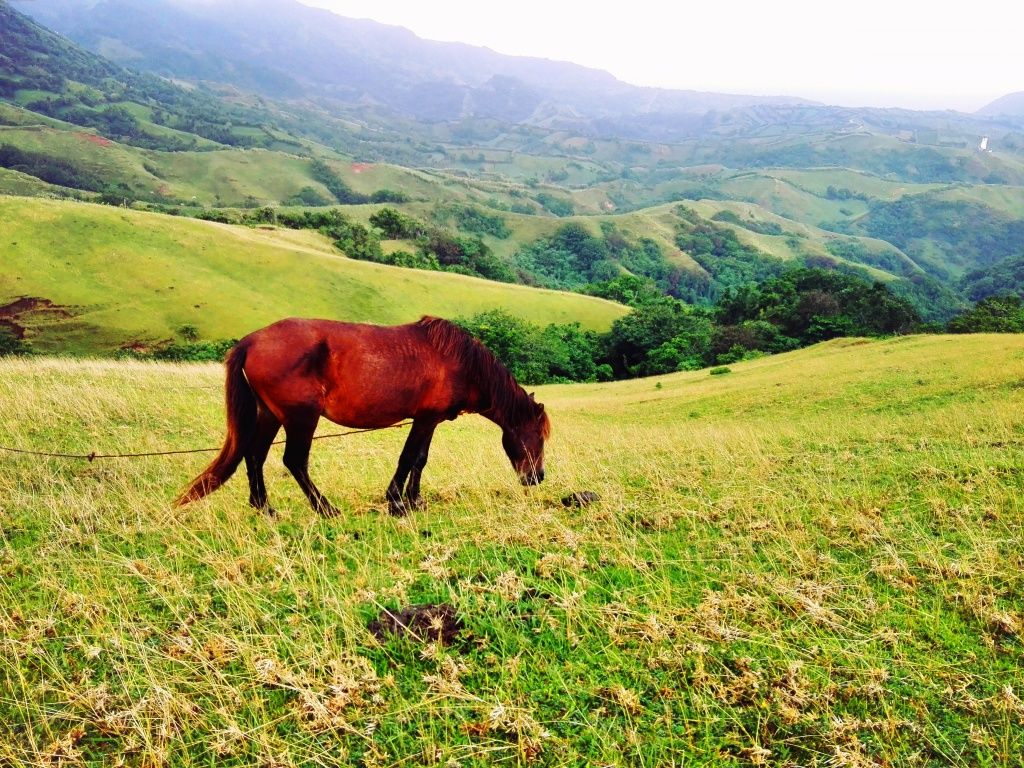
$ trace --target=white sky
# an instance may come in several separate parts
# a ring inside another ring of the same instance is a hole
[[[1006,93],[1024,90],[1024,3],[1016,0],[965,2],[906,0],[624,0],[609,2],[570,0],[513,0],[497,3],[480,0],[300,0],[306,4],[328,8],[344,16],[368,18],[405,27],[424,38],[484,45],[502,53],[566,60],[606,70],[632,84],[733,93],[795,95],[841,105],[973,110]]]

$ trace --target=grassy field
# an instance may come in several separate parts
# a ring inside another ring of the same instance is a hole
[[[537,391],[554,419],[545,485],[525,493],[500,450],[499,430],[477,416],[441,427],[424,480],[429,508],[402,520],[386,516],[380,500],[404,436],[397,430],[314,444],[312,474],[344,514],[330,522],[314,517],[273,451],[267,481],[280,518],[269,522],[247,509],[243,477],[201,503],[173,512],[168,503],[209,457],[185,456],[90,463],[9,455],[0,462],[0,765],[455,765],[1017,766],[1024,751],[1024,389],[1024,340],[1019,335],[838,340],[800,352],[738,364],[724,376],[698,372],[604,385],[551,386]],[[223,421],[219,367],[33,359],[0,361],[0,444],[77,453],[182,449],[219,444]],[[441,602],[455,605],[465,630],[452,646],[373,638],[366,626],[383,608]],[[561,496],[586,488],[602,499],[580,510],[563,510]]]
[[[408,322],[426,313],[455,318],[498,307],[542,325],[578,321],[585,327],[604,330],[627,311],[623,306],[590,297],[491,282],[448,273],[409,270],[346,259],[325,239],[314,233],[235,227],[97,205],[0,196],[0,218],[6,223],[0,248],[0,306],[25,296],[52,301],[58,308],[28,313],[16,319],[27,328],[28,338],[40,350],[80,353],[111,351],[128,344],[148,345],[173,337],[183,325],[193,326],[204,339],[235,338],[282,317],[296,315],[385,323]]]
[[[330,166],[354,191],[370,194],[384,188],[399,189],[416,199],[453,200],[493,198],[507,200],[509,185],[452,177],[442,173],[429,174],[384,163],[354,163],[351,158],[307,142],[293,142],[281,150],[228,148],[197,137],[196,151],[171,152],[145,149],[100,137],[95,131],[33,113],[10,104],[0,103],[0,145],[8,144],[26,152],[56,156],[81,173],[123,184],[143,203],[191,203],[207,206],[239,206],[251,203],[278,205],[308,186],[328,199],[332,199],[326,188],[312,177],[310,158],[296,154],[296,146],[330,159]],[[0,190],[8,194],[37,194],[36,190],[9,189],[0,177]],[[175,135],[179,132],[150,124],[149,133]],[[144,107],[133,105],[131,112],[147,111]],[[179,138],[194,138],[189,134],[180,134]]]
[[[82,193],[72,189],[50,184],[28,174],[18,171],[0,167],[0,194],[5,195],[40,197],[65,197],[75,195],[80,195],[84,198],[88,198],[91,193]]]

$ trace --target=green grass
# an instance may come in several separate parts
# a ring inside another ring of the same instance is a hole
[[[621,765],[1016,766],[1024,749],[1024,528],[1024,338],[1006,335],[837,341],[795,353],[732,365],[726,377],[696,372],[614,384],[543,387],[537,393],[554,419],[545,484],[527,493],[518,487],[500,448],[499,431],[480,417],[464,417],[439,429],[424,481],[429,508],[402,520],[386,516],[380,498],[405,435],[392,431],[315,443],[311,472],[344,514],[330,522],[316,518],[272,452],[267,483],[281,517],[271,523],[247,509],[244,477],[237,477],[206,501],[172,512],[168,501],[208,460],[201,456],[84,463],[7,455],[0,467],[0,763],[18,765],[126,763],[132,765]],[[216,445],[223,426],[219,367],[8,359],[0,362],[0,442],[43,451],[143,451]],[[455,605],[466,626],[463,640],[448,649],[395,639],[379,644],[365,626],[383,607],[442,601]],[[565,511],[558,498],[585,488],[602,496],[593,506]]]
[[[87,198],[90,194],[48,183],[26,173],[5,168],[0,168],[0,194],[7,195],[41,197],[54,197],[81,196]]]
[[[196,141],[198,151],[170,152],[143,149],[114,141],[97,143],[95,132],[0,102],[0,141],[27,151],[55,155],[80,168],[109,179],[111,183],[124,183],[144,202],[176,201],[209,206],[239,206],[253,203],[278,205],[309,185],[329,199],[331,194],[311,177],[309,159],[289,152],[260,149],[228,149],[202,138],[151,123],[144,124],[146,134]],[[368,195],[382,188],[400,189],[415,198],[468,199],[495,195],[493,185],[470,184],[391,165],[352,163],[350,157],[331,162],[341,177],[357,191]],[[144,106],[122,103],[137,117],[144,118],[149,109]],[[329,156],[336,154],[322,147],[316,147],[317,153]]]
[[[452,149],[453,166],[444,170],[414,170],[384,163],[361,163],[309,142],[299,142],[288,151],[223,149],[174,153],[145,150],[116,143],[99,146],[94,135],[58,121],[45,120],[10,105],[0,105],[0,122],[14,123],[0,130],[0,139],[30,151],[56,153],[96,176],[127,184],[140,202],[180,202],[205,206],[280,205],[307,186],[330,198],[328,191],[311,177],[308,152],[328,158],[333,169],[358,193],[369,194],[382,189],[401,190],[413,200],[402,209],[427,219],[437,203],[460,202],[506,206],[529,204],[542,191],[572,200],[578,220],[607,219],[657,240],[674,264],[698,271],[692,259],[676,250],[669,205],[652,203],[684,195],[700,198],[701,213],[728,209],[759,220],[777,223],[800,238],[799,243],[787,235],[773,237],[737,230],[740,239],[779,259],[828,256],[827,243],[835,236],[826,230],[839,224],[854,225],[869,209],[868,200],[889,201],[930,190],[946,198],[982,203],[1008,215],[1019,216],[1024,209],[1020,186],[914,184],[848,168],[765,169],[738,171],[719,165],[695,165],[668,173],[659,167],[667,163],[692,164],[701,155],[697,148],[614,143],[621,155],[615,164],[631,166],[644,182],[625,177],[608,181],[611,167],[594,160],[551,157],[496,147]],[[895,156],[922,149],[887,137],[823,135],[804,147],[807,138],[784,137],[753,142],[747,149],[785,147],[802,152],[808,163],[834,161],[834,154],[851,159],[888,153]],[[519,248],[567,223],[567,219],[506,213],[513,235],[503,240],[484,238],[498,256],[507,259]],[[1012,177],[1013,159],[949,150],[957,161]],[[908,275],[920,269],[890,244],[861,239],[866,250],[888,256],[873,263],[901,264]],[[0,192],[46,195],[49,190],[9,178],[0,179]],[[838,200],[826,196],[830,186],[869,198]],[[533,149],[539,153],[556,150],[567,137],[560,134]],[[372,206],[352,207],[353,215],[368,217]],[[147,118],[147,107],[132,105],[134,114]],[[889,273],[874,270],[878,279],[893,279]],[[147,130],[167,133],[167,129],[149,125]],[[618,213],[616,204],[625,205],[626,213]]]
[[[40,350],[71,352],[107,352],[136,342],[144,346],[173,337],[180,326],[193,325],[204,339],[236,338],[286,315],[313,316],[385,323],[407,322],[427,313],[454,318],[497,307],[539,324],[577,322],[590,329],[606,329],[627,310],[618,304],[583,296],[490,282],[453,274],[402,269],[346,259],[326,240],[315,233],[250,229],[90,204],[0,197],[0,217],[5,223],[0,250],[0,305],[22,297],[47,299],[65,308],[67,315],[42,311],[23,317],[30,339]]]
[[[955,185],[945,189],[940,193],[939,198],[957,201],[961,200],[985,205],[994,210],[1014,218],[1024,218],[1024,188],[1019,187],[998,185],[968,186]]]
[[[918,194],[942,188],[941,184],[918,184],[888,179],[862,171],[840,168],[813,168],[797,170],[773,169],[767,172],[769,176],[784,180],[819,197],[826,198],[828,187],[832,186],[838,190],[845,189],[864,195],[872,199],[891,201],[909,194]],[[842,204],[862,202],[855,200],[833,201]]]
[[[306,186],[313,186],[329,197],[324,189],[310,178],[308,159],[283,153],[257,149],[251,150],[229,149],[188,152],[165,152],[141,149],[106,140],[99,141],[94,131],[54,127],[28,126],[23,128],[9,127],[0,132],[0,142],[12,144],[26,151],[57,155],[76,167],[115,182],[124,182],[139,200],[146,202],[178,201],[203,205],[242,205],[248,202],[278,204]],[[174,132],[157,126],[153,130],[169,134]]]
[[[866,212],[867,204],[860,200],[830,200],[825,197],[825,189],[831,180],[819,190],[802,185],[807,179],[791,176],[789,171],[731,173],[720,180],[717,186],[725,196],[754,203],[778,215],[815,226],[853,218]],[[856,191],[860,188],[848,185],[861,178],[861,174],[834,169],[825,177]]]
[[[309,177],[309,159],[260,149],[246,150],[228,149],[202,152],[146,152],[148,166],[155,170],[168,195],[176,199],[196,202],[201,205],[238,205],[250,198],[260,203],[278,204],[306,186],[315,187],[326,199],[332,199],[329,193]]]
[[[161,182],[144,168],[145,158],[141,150],[102,140],[91,130],[78,129],[72,130],[47,124],[4,128],[0,133],[0,142],[13,145],[24,151],[58,157],[69,164],[94,176],[109,179],[111,183],[122,182],[138,194],[148,199],[156,193]]]

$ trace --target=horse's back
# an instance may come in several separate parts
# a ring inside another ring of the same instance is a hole
[[[291,408],[315,408],[335,422],[352,426],[379,426],[413,416],[424,409],[448,409],[453,395],[449,372],[420,325],[383,326],[318,319],[287,318],[254,332],[239,342],[246,355],[245,372],[250,384],[280,419]]]

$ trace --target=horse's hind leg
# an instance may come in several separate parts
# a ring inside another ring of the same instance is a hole
[[[286,436],[286,443],[283,461],[307,497],[314,511],[325,517],[330,517],[340,514],[338,510],[330,503],[312,481],[308,473],[308,459],[312,440],[319,417],[318,412],[312,411],[302,414],[292,415],[284,425]]]
[[[269,410],[261,406],[259,409],[255,433],[245,456],[246,466],[250,490],[249,502],[252,507],[265,513],[269,516],[274,516],[275,512],[269,503],[265,483],[263,467],[270,448],[280,428],[281,424]]]

